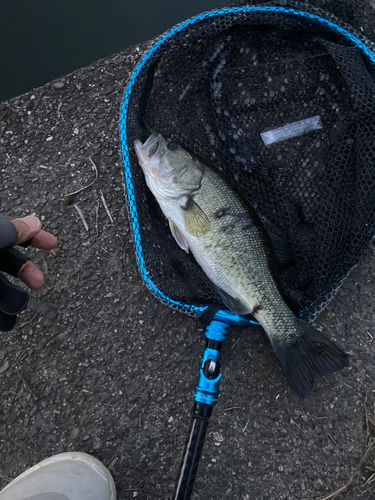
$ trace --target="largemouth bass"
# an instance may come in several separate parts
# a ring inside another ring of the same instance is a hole
[[[191,251],[199,265],[213,284],[228,308],[238,314],[252,314],[264,329],[271,343],[289,385],[301,399],[309,395],[313,387],[315,374],[329,374],[340,370],[348,365],[347,355],[315,328],[293,314],[283,299],[278,289],[271,244],[268,236],[254,210],[245,204],[216,171],[190,154],[178,144],[167,139],[154,132],[143,145],[140,140],[135,140],[135,150],[149,188],[155,197],[168,221],[173,236],[180,247],[187,252]]]

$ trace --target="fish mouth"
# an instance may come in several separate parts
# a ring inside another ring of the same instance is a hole
[[[157,132],[153,132],[150,137],[146,140],[142,147],[143,149],[147,151],[147,156],[150,158],[156,154],[159,148],[161,135]]]

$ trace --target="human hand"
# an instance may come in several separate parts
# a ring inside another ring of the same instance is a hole
[[[25,216],[27,217],[11,220],[16,229],[18,238],[17,241],[17,246],[30,240],[30,246],[44,250],[51,250],[57,247],[57,238],[51,234],[41,229],[41,223],[38,218],[30,216]],[[19,270],[17,277],[31,289],[36,290],[40,289],[44,284],[44,277],[42,272],[29,260],[22,265],[22,266]]]
[[[20,279],[30,288],[35,290],[41,288],[44,283],[44,278],[43,274],[30,260],[17,250],[14,246],[24,244],[45,250],[50,250],[57,247],[57,241],[56,237],[41,229],[41,221],[35,217],[29,216],[11,221],[8,217],[0,216],[0,271],[4,272]],[[13,328],[17,320],[17,316],[26,306],[28,302],[28,294],[17,286],[13,284],[0,272],[0,331],[8,331]]]

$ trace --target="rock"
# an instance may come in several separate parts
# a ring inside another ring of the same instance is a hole
[[[6,371],[9,367],[9,363],[6,359],[3,364],[0,367],[0,373],[2,373]]]
[[[16,176],[12,178],[12,182],[18,186],[20,186],[20,187],[24,185],[24,181],[22,177],[18,176]]]
[[[53,319],[57,316],[57,312],[56,308],[52,306],[45,302],[40,302],[35,304],[31,307],[31,308],[45,317],[49,319]]]

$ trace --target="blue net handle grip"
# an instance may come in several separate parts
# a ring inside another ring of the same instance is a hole
[[[203,355],[199,378],[194,390],[194,400],[199,403],[202,403],[214,406],[217,402],[220,391],[219,389],[221,377],[220,369],[221,347],[226,338],[230,325],[247,326],[250,324],[259,324],[257,322],[245,317],[227,311],[221,310],[214,317],[210,324],[207,326],[205,334],[207,340]]]
[[[205,333],[207,339],[206,346],[204,350],[200,372],[197,384],[194,390],[194,400],[199,403],[207,404],[212,406],[216,405],[220,391],[219,389],[221,377],[220,368],[221,350],[221,346],[226,338],[230,325],[226,322],[218,321],[214,319],[208,326]]]

